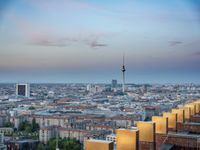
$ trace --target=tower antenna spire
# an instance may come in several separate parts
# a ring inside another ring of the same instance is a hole
[[[123,52],[123,60],[122,71],[121,69],[123,78],[122,91],[124,94],[125,90],[125,70],[126,72],[125,65],[125,54]]]

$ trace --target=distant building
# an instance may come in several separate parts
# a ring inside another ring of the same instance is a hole
[[[91,93],[100,93],[104,91],[105,89],[106,88],[98,85],[93,85],[89,84],[88,86],[87,84],[87,91],[89,91]]]
[[[7,150],[23,150],[27,149],[29,150],[33,150],[37,149],[37,144],[38,146],[39,142],[38,140],[28,139],[24,139],[20,140],[13,140],[5,142],[5,143],[7,146]]]
[[[30,88],[29,84],[16,84],[16,96],[20,96],[29,97],[30,95]]]
[[[117,86],[117,80],[112,80],[112,86],[111,84],[112,88],[116,88]]]
[[[0,143],[1,145],[4,141],[4,137],[3,133],[0,133]]]
[[[90,91],[91,87],[91,84],[88,84],[86,88],[87,91]]]
[[[42,142],[46,144],[51,138],[55,138],[56,136],[56,128],[52,126],[48,126],[50,127],[44,127],[40,129],[39,134],[39,138],[40,142]]]
[[[0,127],[4,125],[3,124],[7,121],[8,121],[8,117],[6,115],[0,114]]]
[[[14,130],[13,128],[5,127],[4,128],[0,128],[0,134],[7,135],[13,135],[11,134],[15,131]]]
[[[148,89],[148,84],[147,86],[146,84],[141,87],[141,92],[143,93],[147,93]]]
[[[147,106],[144,108],[145,114],[145,119],[146,121],[151,120],[152,116],[158,116],[159,114],[159,110],[161,109],[157,106]]]
[[[0,150],[7,150],[6,145],[0,144]]]
[[[49,91],[48,93],[48,97],[51,98],[53,98],[55,94],[54,91]]]
[[[106,141],[110,141],[114,142],[115,145],[116,143],[116,135],[114,134],[110,134],[106,136]]]
[[[0,150],[6,150],[6,145],[4,145],[4,136],[1,132],[0,135]]]

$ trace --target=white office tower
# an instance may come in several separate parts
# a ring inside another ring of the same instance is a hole
[[[86,88],[87,91],[90,91],[91,89],[91,84],[88,84]]]
[[[29,97],[30,95],[30,85],[29,84],[19,83],[17,84],[16,85],[16,96],[20,96]]]

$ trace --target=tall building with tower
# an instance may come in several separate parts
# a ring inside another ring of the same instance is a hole
[[[30,88],[29,84],[18,83],[17,85],[16,83],[16,96],[20,96],[29,97],[30,95]]]
[[[125,65],[125,59],[123,54],[123,63],[121,71],[122,71],[123,82],[122,85],[122,91],[124,94],[125,90],[125,70],[126,72]]]

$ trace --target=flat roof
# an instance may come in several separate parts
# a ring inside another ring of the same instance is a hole
[[[110,141],[102,140],[91,139],[89,140],[87,140],[87,142],[91,142],[102,143],[109,144],[114,142]]]
[[[178,136],[192,138],[200,138],[200,135],[198,134],[191,134],[185,133],[179,132],[181,133],[168,133],[168,135],[174,136]]]
[[[168,150],[172,149],[174,145],[172,144],[165,144],[161,145],[161,146],[159,150]]]
[[[116,130],[123,130],[134,131],[138,131],[140,130],[136,127],[131,127],[130,129],[120,128]]]

